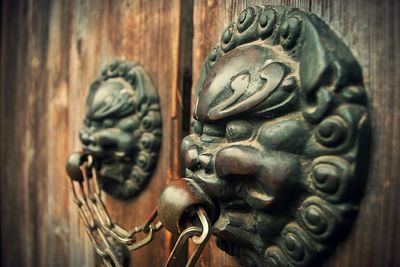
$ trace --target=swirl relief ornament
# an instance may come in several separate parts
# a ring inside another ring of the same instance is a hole
[[[147,184],[154,170],[160,146],[162,130],[160,109],[157,93],[150,79],[141,66],[133,62],[117,60],[104,68],[100,76],[91,85],[86,104],[86,115],[83,127],[80,132],[80,139],[83,146],[84,153],[90,154],[95,157],[102,189],[113,196],[122,199],[130,199],[139,194]]]
[[[315,16],[304,11],[277,6],[250,6],[242,11],[237,21],[230,24],[223,33],[220,42],[210,53],[203,67],[203,74],[198,84],[193,123],[193,133],[183,139],[182,146],[186,170],[186,177],[199,186],[215,204],[219,213],[213,224],[213,233],[218,237],[216,245],[229,254],[237,257],[244,266],[317,266],[346,234],[356,215],[366,176],[366,159],[369,133],[365,91],[363,85],[360,66],[349,50],[324,22]]]

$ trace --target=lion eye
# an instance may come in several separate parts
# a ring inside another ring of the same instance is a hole
[[[102,122],[102,126],[108,128],[112,127],[113,125],[114,127],[115,121],[111,119],[106,119]]]
[[[127,132],[133,131],[139,128],[140,124],[140,121],[136,118],[138,117],[127,117],[129,118],[120,119],[122,120],[118,121],[118,127],[123,130]]]
[[[228,123],[227,122],[226,133],[226,137],[229,143],[230,142],[234,142],[248,139],[252,136],[253,130],[253,124],[247,121],[242,120],[238,120],[236,121],[232,121]]]
[[[90,125],[91,127],[98,128],[101,126],[101,122],[97,121],[91,120]]]

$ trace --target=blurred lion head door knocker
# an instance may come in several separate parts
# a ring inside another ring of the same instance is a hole
[[[281,7],[267,7],[250,6],[242,11],[237,21],[229,25],[222,35],[221,41],[211,52],[206,60],[198,86],[193,125],[194,133],[183,140],[182,146],[185,162],[187,180],[199,187],[213,202],[219,214],[213,223],[213,233],[218,237],[217,244],[224,251],[239,258],[243,266],[309,266],[318,262],[337,244],[339,237],[346,232],[356,213],[365,178],[365,152],[368,139],[368,124],[365,93],[360,66],[341,40],[316,16],[300,10]]]
[[[86,116],[83,127],[80,132],[80,137],[83,147],[83,152],[92,155],[96,158],[100,181],[102,189],[114,197],[125,199],[129,199],[137,195],[143,190],[152,174],[158,155],[161,139],[161,117],[157,93],[150,79],[141,66],[133,62],[121,61],[116,61],[104,68],[99,78],[92,82],[86,104]]]

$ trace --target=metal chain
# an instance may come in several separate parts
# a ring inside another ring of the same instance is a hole
[[[92,156],[88,154],[80,167],[83,179],[82,180],[70,179],[73,199],[78,208],[79,214],[84,225],[86,231],[98,255],[100,255],[106,267],[124,267],[121,258],[116,249],[116,245],[112,240],[117,241],[119,245],[123,245],[131,251],[136,250],[148,244],[153,240],[154,234],[163,228],[163,224],[159,221],[155,223],[158,213],[156,208],[144,224],[135,227],[129,231],[117,224],[113,222],[101,198],[101,190],[99,184],[97,173]],[[202,227],[194,226],[190,226],[183,230],[178,239],[164,267],[172,267],[175,263],[186,242],[190,239],[197,247],[185,266],[188,267],[193,267],[196,263],[203,249],[211,234],[211,225],[203,209],[197,208],[196,213],[200,220]],[[140,239],[135,236],[141,233],[146,235]]]
[[[87,179],[80,181],[75,181],[70,178],[73,197],[73,199],[78,208],[79,214],[84,225],[86,231],[94,247],[96,252],[102,257],[104,264],[108,267],[123,267],[119,260],[117,253],[105,234],[101,229],[99,222],[94,218],[92,211],[89,206],[88,201],[88,197],[85,189],[88,188],[85,184]]]
[[[177,240],[173,249],[170,254],[166,263],[163,267],[173,267],[180,253],[183,249],[185,244],[187,243],[188,239],[191,239],[193,243],[197,246],[192,255],[189,259],[185,266],[186,267],[194,267],[199,258],[205,246],[211,235],[211,230],[210,232],[211,227],[210,222],[207,217],[205,212],[202,208],[198,208],[196,211],[202,225],[202,228],[195,226],[191,226],[182,231]]]

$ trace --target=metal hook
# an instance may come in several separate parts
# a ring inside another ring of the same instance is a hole
[[[194,267],[199,258],[211,234],[211,226],[210,222],[207,217],[205,211],[201,208],[197,208],[196,211],[197,215],[199,218],[202,225],[202,228],[195,226],[191,226],[187,228],[180,234],[176,243],[164,267],[172,267],[178,258],[179,254],[190,237],[193,242],[197,246],[191,257],[189,259],[185,266],[186,267]]]

